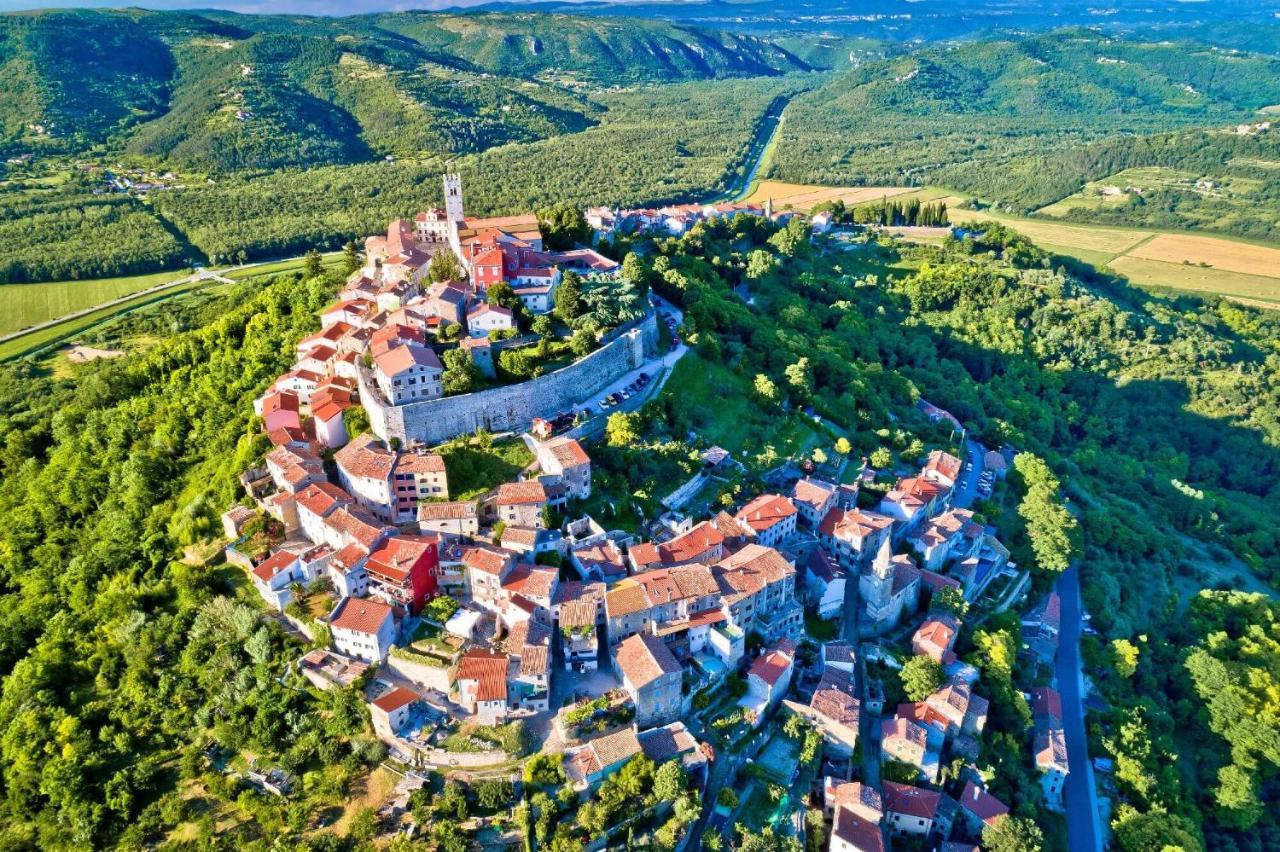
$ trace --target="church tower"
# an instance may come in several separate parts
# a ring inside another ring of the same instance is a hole
[[[461,223],[464,217],[462,182],[459,174],[444,174],[443,179],[445,209],[447,218],[450,223]]]
[[[878,632],[886,627],[893,619],[893,589],[895,570],[892,561],[892,548],[890,537],[885,537],[874,559],[870,571],[859,577],[859,590],[863,600],[865,616]]]

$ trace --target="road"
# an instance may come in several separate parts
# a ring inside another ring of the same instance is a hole
[[[620,410],[628,411],[639,407],[643,402],[656,396],[669,377],[673,367],[689,350],[683,339],[678,346],[652,358],[640,367],[626,374],[579,403],[577,408],[590,410],[592,416],[607,415]],[[619,405],[602,409],[599,402],[611,394],[623,390],[638,379],[641,372],[647,373],[653,382],[636,395]],[[653,293],[653,299],[659,314],[658,322],[662,322],[664,313],[674,316],[677,327],[684,322],[682,310]]]
[[[1082,619],[1077,566],[1073,565],[1064,572],[1056,584],[1061,600],[1061,627],[1056,665],[1056,678],[1062,701],[1063,718],[1070,770],[1065,783],[1065,800],[1068,829],[1068,848],[1076,852],[1102,850],[1102,831],[1099,820],[1095,780],[1088,753],[1085,723],[1083,673],[1079,650]]]
[[[977,487],[979,478],[983,471],[986,448],[978,442],[965,439],[965,463],[969,466],[967,470],[963,468],[953,491],[951,504],[953,508],[969,508],[977,497]]]
[[[779,96],[770,104],[754,137],[750,154],[751,166],[719,200],[738,203],[750,194],[755,178],[769,158],[773,142],[783,123],[785,110],[791,100],[790,96]]]

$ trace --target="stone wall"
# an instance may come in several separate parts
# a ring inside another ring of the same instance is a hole
[[[372,430],[383,439],[397,438],[405,444],[416,442],[435,444],[482,427],[491,432],[527,429],[534,417],[549,417],[578,406],[582,401],[627,373],[640,367],[658,343],[656,317],[652,313],[632,327],[622,331],[597,350],[572,364],[554,372],[522,383],[468,394],[421,401],[398,406],[386,405],[362,369],[360,376],[361,402],[368,413]]]

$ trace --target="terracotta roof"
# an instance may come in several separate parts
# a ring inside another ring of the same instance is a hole
[[[268,415],[277,411],[283,411],[297,413],[299,409],[299,399],[296,393],[289,391],[279,391],[267,395],[263,401],[263,416]]]
[[[802,503],[812,507],[815,511],[820,509],[835,497],[836,491],[835,486],[824,481],[810,478],[805,478],[797,481],[793,487],[791,495],[793,503]]]
[[[758,677],[771,687],[775,686],[792,665],[791,657],[779,651],[773,651],[757,658],[749,668],[748,674]]]
[[[965,509],[952,509],[925,522],[912,536],[913,541],[918,542],[923,547],[934,547],[942,545],[961,533],[965,533],[968,527],[972,526],[973,511]],[[980,526],[977,531],[982,532]]]
[[[507,701],[507,691],[508,657],[504,654],[475,649],[465,652],[460,661],[457,680],[467,680],[477,682],[475,697],[478,702],[495,701]]]
[[[477,517],[477,508],[474,501],[461,501],[457,502],[425,503],[418,505],[418,517],[419,521],[428,520],[449,520],[473,518]]]
[[[926,569],[921,569],[919,572],[920,579],[923,584],[928,586],[935,593],[945,588],[961,588],[961,583],[953,577],[945,576],[933,571]]]
[[[861,539],[892,526],[894,519],[882,514],[857,509],[847,510],[832,507],[819,523],[819,533],[841,539],[856,538]]]
[[[912,507],[921,507],[943,496],[949,492],[950,488],[939,483],[919,477],[911,477],[900,480],[895,486],[885,497],[886,501]]]
[[[933,820],[936,816],[942,800],[942,795],[939,791],[920,788],[885,780],[881,782],[885,813],[898,813],[913,817],[929,820]]]
[[[433,536],[427,537],[415,535],[398,535],[386,539],[380,546],[370,554],[366,564],[366,570],[401,584],[410,577],[411,568],[438,546],[438,540]]]
[[[481,302],[474,307],[467,315],[468,319],[475,318],[486,313],[490,313],[510,319],[513,315],[510,309],[497,305],[492,305],[487,303]]]
[[[807,563],[807,568],[811,574],[825,582],[830,583],[839,577],[843,577],[846,573],[834,555],[822,548],[814,548],[810,553]]]
[[[1049,687],[1037,687],[1032,689],[1031,694],[1032,698],[1031,702],[1033,717],[1046,717],[1056,721],[1060,724],[1063,717],[1060,694],[1055,690]]]
[[[601,769],[608,767],[627,760],[641,753],[641,747],[635,732],[632,728],[625,728],[617,732],[593,739],[588,746],[593,753]]]
[[[513,505],[545,503],[547,499],[545,488],[537,479],[521,482],[507,482],[500,485],[497,492],[496,501],[497,505]]]
[[[1064,730],[1060,727],[1037,726],[1034,744],[1035,761],[1038,768],[1042,770],[1055,769],[1064,774],[1069,773],[1069,762]]]
[[[558,584],[554,596],[554,603],[559,604],[566,604],[581,601],[588,601],[595,605],[603,602],[605,598],[605,585],[600,582],[584,582],[573,580],[566,580]]]
[[[524,675],[539,675],[548,673],[550,669],[549,647],[542,645],[523,645],[520,650],[520,659],[519,674]]]
[[[392,607],[382,602],[370,599],[346,598],[342,603],[338,612],[331,623],[332,627],[368,634],[377,634],[381,626],[394,615]]]
[[[371,703],[380,710],[388,714],[408,704],[421,700],[421,696],[409,689],[402,687],[397,687],[383,694]]]
[[[860,703],[854,694],[854,685],[850,674],[837,669],[827,669],[824,673],[810,701],[810,708],[837,723],[856,729],[860,718]]]
[[[431,348],[411,343],[407,343],[390,349],[375,358],[375,363],[379,371],[388,376],[395,376],[416,366],[424,367],[435,370],[442,370],[442,365],[439,358]]]
[[[660,562],[661,558],[659,554],[658,547],[652,543],[645,542],[629,546],[628,555],[636,566],[642,568]]]
[[[445,472],[445,462],[441,455],[433,453],[424,453],[411,452],[401,454],[394,467],[394,471],[398,473],[427,474]]]
[[[958,628],[955,619],[945,614],[939,613],[926,619],[915,632],[912,638],[913,644],[917,643],[934,646],[940,649],[950,648],[955,638]]]
[[[518,564],[511,570],[503,584],[503,589],[520,594],[532,599],[551,599],[558,577],[558,572],[555,568],[524,564]]]
[[[353,439],[334,454],[334,459],[340,468],[350,476],[384,481],[389,478],[396,461],[396,453],[385,447],[377,437],[367,432]]]
[[[928,738],[928,733],[924,726],[912,719],[901,716],[896,716],[890,719],[884,719],[881,724],[881,736],[882,742],[901,739],[906,741],[922,751],[927,748]]]
[[[717,528],[705,521],[696,525],[687,532],[657,547],[662,560],[671,563],[688,562],[697,560],[711,550],[722,545],[725,538]]]
[[[499,575],[507,568],[509,557],[505,552],[479,547],[466,547],[463,552],[461,561],[467,567],[495,575]]]
[[[836,808],[847,806],[867,813],[881,814],[883,810],[883,803],[881,794],[875,787],[859,782],[850,782],[831,784],[832,778],[827,777],[828,783],[824,791],[824,796],[831,805]]]
[[[590,464],[590,458],[577,440],[563,436],[557,436],[545,442],[543,446],[555,459],[560,465],[562,469],[570,469],[577,466]]]
[[[594,601],[584,600],[576,600],[561,604],[559,622],[562,627],[581,627],[594,626],[596,622],[597,605]]]
[[[264,582],[268,582],[277,574],[289,568],[298,558],[296,554],[283,550],[278,550],[272,554],[260,564],[254,567],[253,572],[256,577]]]
[[[755,594],[764,589],[766,585],[782,581],[788,576],[794,575],[794,569],[778,551],[761,545],[751,544],[717,563],[714,572],[726,600],[733,601],[747,595]]]
[[[384,535],[394,532],[394,528],[383,525],[366,510],[361,507],[353,505],[345,505],[330,514],[325,520],[325,525],[338,532],[344,538],[348,538],[364,546],[366,550],[372,549]]]
[[[757,532],[763,532],[797,514],[797,510],[788,498],[778,495],[765,494],[758,496],[738,511],[734,518],[745,523]]]
[[[611,619],[644,611],[652,607],[644,586],[627,579],[607,591],[605,597],[606,612]]]
[[[972,781],[968,781],[963,789],[959,802],[962,808],[971,813],[984,823],[988,825],[993,825],[1009,813],[1009,808],[1003,803],[979,787]]]
[[[619,644],[615,653],[619,668],[634,688],[641,689],[664,675],[682,673],[681,667],[665,644],[654,637],[642,634],[630,636]]]
[[[961,460],[952,455],[940,450],[934,450],[929,454],[927,462],[923,470],[926,475],[934,475],[943,477],[953,483],[958,479],[961,469]]]
[[[535,547],[538,539],[539,532],[538,528],[513,525],[509,525],[504,530],[502,536],[503,546],[512,547],[517,545],[531,549]]]
[[[837,811],[834,823],[834,834],[840,839],[858,852],[883,852],[886,848],[882,830],[878,824],[871,823],[859,816],[848,806],[841,806]]]
[[[353,503],[352,498],[347,492],[335,485],[328,483],[314,483],[309,485],[298,494],[296,498],[297,504],[312,514],[322,518],[326,517],[330,511],[342,505]]]

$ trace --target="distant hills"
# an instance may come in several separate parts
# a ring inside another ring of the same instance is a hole
[[[758,38],[666,22],[515,13],[433,14],[412,12],[344,18],[239,15],[225,12],[150,12],[133,9],[51,11],[0,16],[0,75],[9,91],[0,104],[0,145],[9,151],[24,149],[77,152],[105,142],[138,154],[162,155],[173,164],[208,171],[361,161],[384,155],[468,153],[508,142],[525,142],[591,127],[600,108],[583,95],[593,87],[769,75],[809,69],[807,64],[782,48]]]

